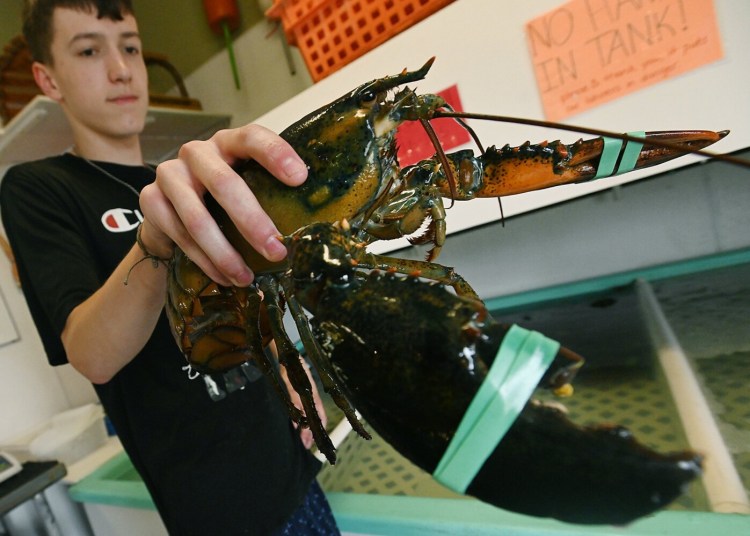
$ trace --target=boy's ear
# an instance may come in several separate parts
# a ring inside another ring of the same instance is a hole
[[[32,73],[36,83],[45,95],[58,102],[62,99],[62,95],[59,90],[53,74],[50,70],[49,67],[39,62],[34,62],[32,65]]]

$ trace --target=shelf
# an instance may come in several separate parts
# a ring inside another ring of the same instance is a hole
[[[61,153],[68,149],[73,143],[71,130],[61,107],[54,101],[44,96],[37,96],[0,131],[0,178],[11,165]],[[231,116],[176,108],[150,107],[147,116],[145,128],[141,137],[145,161],[152,163],[157,163],[174,156],[181,145],[193,139],[206,139],[219,129],[225,128],[229,125]]]

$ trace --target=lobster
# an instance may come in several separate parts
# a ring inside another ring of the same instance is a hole
[[[229,386],[264,375],[276,389],[295,423],[310,427],[319,450],[334,464],[337,456],[315,409],[310,381],[282,321],[288,307],[307,356],[319,374],[323,386],[361,437],[371,437],[354,411],[405,456],[449,486],[504,509],[580,523],[625,523],[670,503],[701,471],[701,456],[690,451],[663,456],[638,443],[626,429],[612,426],[580,427],[569,421],[560,410],[529,400],[536,385],[564,395],[584,359],[540,335],[494,322],[473,287],[453,269],[434,262],[446,238],[444,197],[453,201],[509,195],[582,181],[662,163],[688,152],[697,152],[724,137],[728,131],[670,131],[600,137],[567,145],[560,142],[482,148],[478,157],[470,149],[445,155],[436,143],[437,156],[400,170],[396,154],[395,130],[405,121],[420,121],[430,133],[429,119],[461,116],[436,95],[419,95],[402,85],[425,78],[432,59],[420,69],[367,82],[281,132],[310,168],[307,181],[296,189],[283,185],[254,161],[239,162],[235,167],[281,232],[289,254],[282,262],[270,263],[247,244],[220,205],[208,195],[205,203],[225,234],[256,274],[255,284],[245,288],[223,287],[211,281],[178,247],[169,264],[166,310],[173,333],[192,370],[202,374],[217,396],[223,396],[213,377],[226,373]],[[416,261],[368,253],[368,244],[405,236],[415,243],[433,244],[426,260]],[[302,412],[295,407],[282,383],[275,362],[264,350],[274,340],[280,364],[286,368],[293,389],[301,396]],[[484,409],[472,409],[481,392],[488,400]],[[616,137],[628,142],[613,153],[610,144]],[[470,446],[486,435],[494,438],[481,447]],[[502,414],[501,425],[487,416]],[[471,469],[461,467],[468,457]]]

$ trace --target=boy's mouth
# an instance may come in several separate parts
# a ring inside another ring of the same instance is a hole
[[[138,101],[138,95],[122,95],[114,97],[109,99],[109,101],[115,104],[129,104]]]

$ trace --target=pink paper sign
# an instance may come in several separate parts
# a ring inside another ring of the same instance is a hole
[[[526,26],[526,36],[546,117],[551,120],[560,120],[621,96],[688,71],[721,58],[723,54],[713,0],[573,0],[531,21]]]

